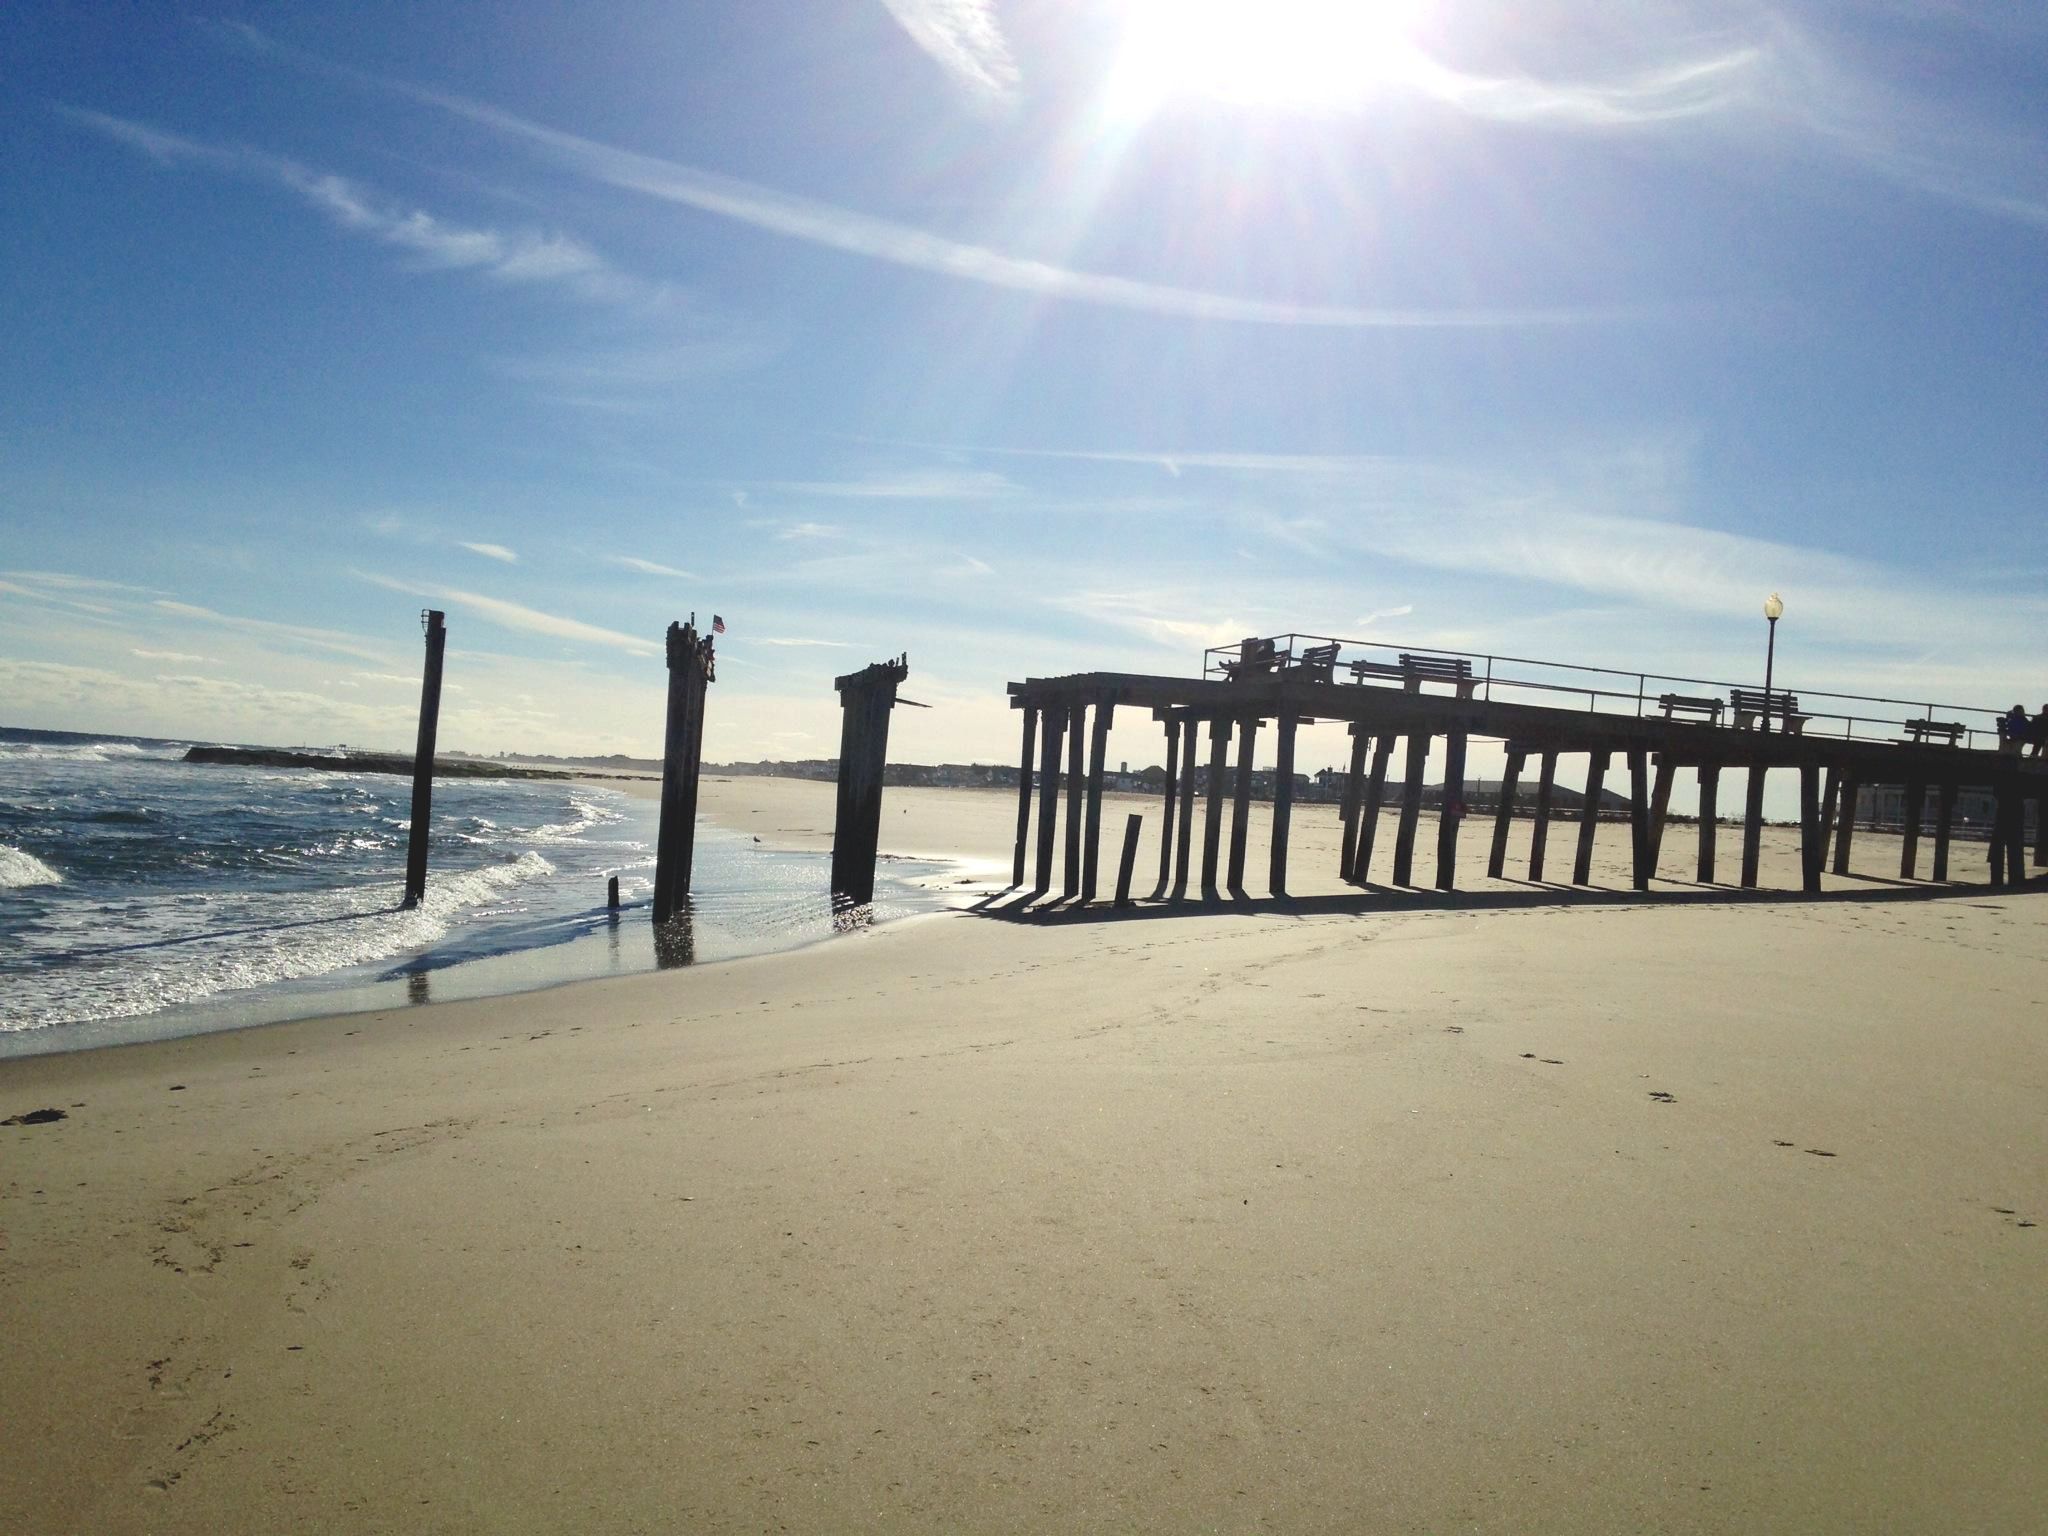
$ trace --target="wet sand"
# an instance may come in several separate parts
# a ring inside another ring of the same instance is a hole
[[[1927,891],[1832,876],[1824,899],[1750,899],[1663,882],[1650,904],[1623,899],[1626,826],[1601,828],[1602,903],[1483,879],[1485,831],[1467,826],[1457,903],[1337,911],[1334,812],[1296,814],[1295,907],[1192,908],[1168,917],[922,918],[799,952],[541,992],[0,1065],[0,1116],[62,1107],[64,1121],[0,1128],[2,1510],[19,1530],[1008,1530],[1743,1531],[2028,1529],[2048,1495],[2048,1225],[2048,892]],[[889,790],[883,847],[1008,863],[1016,800],[1004,792]],[[829,841],[830,785],[707,778],[705,811],[777,844]],[[1764,884],[1794,885],[1795,838],[1767,834]],[[1897,842],[1858,833],[1858,868],[1896,870]],[[1690,870],[1692,829],[1671,829],[1664,872]],[[1982,846],[1958,846],[1955,873],[1982,879]],[[1557,825],[1552,872],[1568,871],[1572,835]]]

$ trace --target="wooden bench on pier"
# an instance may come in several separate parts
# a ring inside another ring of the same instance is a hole
[[[1442,682],[1452,684],[1459,699],[1470,699],[1474,684],[1470,659],[1461,657],[1442,657],[1401,653],[1398,664],[1356,660],[1349,664],[1354,680],[1362,682],[1368,677],[1387,677],[1401,680],[1406,692],[1420,692],[1423,682]]]
[[[1657,701],[1665,718],[1672,718],[1679,713],[1703,716],[1712,724],[1719,725],[1724,707],[1723,701],[1716,697],[1689,696],[1667,693],[1659,696]]]
[[[1799,713],[1799,702],[1796,696],[1786,692],[1731,688],[1730,702],[1735,718],[1735,728],[1748,730],[1760,719],[1776,718],[1780,721],[1786,734],[1801,734],[1802,728],[1809,716]]]
[[[1304,648],[1299,658],[1281,669],[1285,674],[1307,680],[1328,683],[1332,681],[1334,668],[1340,649],[1340,643],[1332,642],[1328,644]]]
[[[1903,721],[1906,737],[1897,739],[1903,744],[1958,746],[1969,728],[1961,722],[1941,722],[1926,718]]]

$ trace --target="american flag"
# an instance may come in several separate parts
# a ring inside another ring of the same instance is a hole
[[[714,634],[724,634],[727,626],[721,616],[714,614],[712,621],[712,630]]]

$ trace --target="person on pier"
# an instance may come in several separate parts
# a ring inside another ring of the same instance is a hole
[[[1999,720],[1998,729],[2000,750],[2017,755],[2032,736],[2033,725],[2022,704],[2017,703]]]
[[[2032,721],[2027,734],[2028,756],[2032,759],[2039,759],[2048,753],[2048,703],[2043,703],[2039,714]]]

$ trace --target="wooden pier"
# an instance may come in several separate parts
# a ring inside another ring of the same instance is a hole
[[[1518,783],[1534,759],[1538,773],[1527,879],[1543,881],[1559,759],[1586,758],[1586,791],[1572,852],[1571,884],[1589,885],[1605,781],[1616,765],[1628,776],[1631,883],[1642,892],[1657,875],[1674,780],[1681,771],[1696,774],[1701,804],[1695,878],[1714,883],[1719,776],[1725,768],[1749,774],[1741,828],[1740,886],[1756,888],[1766,774],[1795,773],[1799,786],[1802,891],[1818,893],[1826,870],[1848,875],[1858,787],[1901,784],[1908,807],[1900,878],[1919,878],[1920,804],[1930,786],[1938,791],[1932,879],[1946,880],[1957,790],[1982,788],[1997,799],[1990,871],[1993,886],[2024,881],[2023,806],[2032,801],[2040,829],[2048,762],[1941,741],[1802,733],[1797,698],[1741,690],[1729,724],[1716,699],[1668,698],[1663,713],[1633,713],[1484,697],[1463,660],[1403,656],[1403,667],[1360,662],[1340,681],[1330,647],[1310,665],[1222,666],[1227,675],[1192,678],[1097,672],[1011,683],[1009,697],[1023,719],[1013,885],[1037,900],[1059,883],[1059,900],[1085,903],[1095,898],[1107,731],[1116,711],[1147,711],[1163,730],[1166,768],[1155,901],[1244,896],[1255,746],[1269,722],[1278,731],[1267,892],[1286,897],[1296,731],[1303,724],[1340,721],[1350,729],[1350,754],[1340,805],[1339,880],[1367,887],[1383,805],[1396,806],[1390,884],[1414,887],[1426,764],[1437,739],[1444,741],[1444,788],[1435,828],[1434,887],[1456,890],[1466,748],[1474,737],[1503,742],[1507,769],[1490,830],[1487,876],[1503,879]],[[1197,868],[1192,825],[1203,786],[1207,803]],[[1065,779],[1065,860],[1057,861],[1061,780]],[[2037,831],[2031,863],[2048,866],[2048,831]],[[1273,641],[1245,641],[1246,658],[1272,657]],[[1204,775],[1196,743],[1208,742]],[[1034,772],[1038,820],[1033,838]]]
[[[838,764],[836,808],[831,867],[831,890],[835,900],[861,906],[873,901],[887,742],[891,716],[898,701],[898,688],[908,674],[907,653],[891,661],[872,664],[860,671],[834,679],[842,706],[842,734]],[[1077,846],[1078,828],[1070,828],[1069,845]]]

